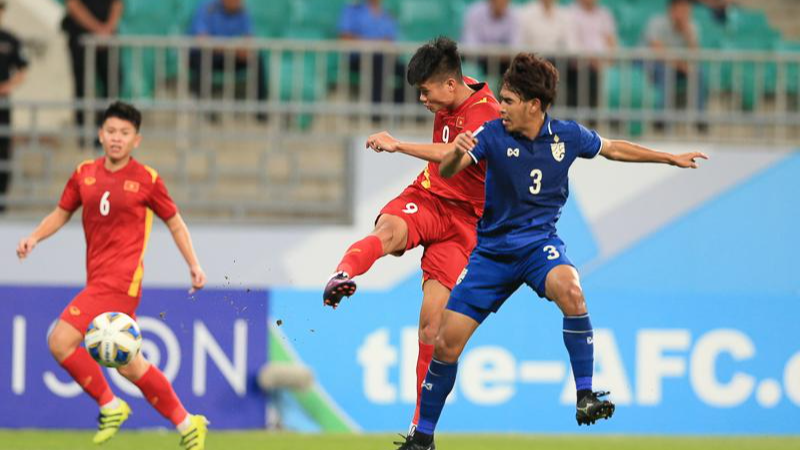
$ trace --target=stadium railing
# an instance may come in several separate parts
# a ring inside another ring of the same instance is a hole
[[[14,173],[11,193],[1,199],[15,216],[35,215],[52,206],[76,162],[97,155],[91,145],[97,129],[91,119],[81,128],[48,125],[42,118],[56,111],[100,112],[112,98],[134,101],[145,113],[145,145],[138,152],[161,172],[189,217],[196,220],[271,223],[348,223],[351,219],[353,206],[349,195],[354,169],[352,159],[353,138],[383,129],[428,140],[431,114],[418,104],[418,92],[405,83],[405,65],[419,44],[399,43],[248,39],[244,40],[117,36],[85,39],[87,97],[82,101],[55,102],[15,100],[13,104],[17,126],[0,128],[0,135],[15,138],[15,160],[0,167]],[[609,137],[661,140],[756,143],[762,148],[800,143],[800,53],[789,49],[785,51],[739,51],[655,52],[643,49],[600,54],[579,53],[547,55],[561,71],[561,82],[553,115],[581,120]],[[496,90],[503,68],[518,49],[486,47],[463,49],[465,74],[490,82]],[[108,51],[110,83],[105,90],[94,68],[100,51]],[[261,59],[267,90],[266,99],[258,100],[257,60]],[[222,52],[222,70],[211,71],[213,51]],[[193,51],[200,59],[200,74],[192,74],[189,63]],[[236,71],[236,51],[248,62],[244,70]],[[679,77],[676,66],[686,67],[688,76]],[[592,86],[598,86],[593,100]]]
[[[405,82],[405,65],[417,47],[416,43],[242,39],[205,39],[201,41],[180,37],[122,37],[86,40],[87,66],[92,67],[98,51],[108,51],[111,59],[108,98],[119,96],[168,104],[191,103],[193,112],[208,113],[231,111],[259,112],[289,119],[290,130],[307,132],[319,116],[340,119],[338,131],[371,130],[377,122],[427,129],[427,112],[416,103],[417,92]],[[776,142],[794,139],[791,128],[798,120],[798,98],[800,94],[800,53],[789,51],[734,51],[716,50],[655,52],[649,49],[622,49],[609,53],[575,53],[543,54],[560,69],[561,81],[554,114],[594,123],[605,132],[613,126],[619,134],[644,134],[668,130],[663,137],[684,139],[688,134],[676,134],[672,126],[702,124],[710,140],[743,139]],[[463,48],[466,74],[487,81],[496,89],[504,66],[519,49],[501,47]],[[268,93],[262,102],[257,97],[258,58],[263,64]],[[89,99],[101,97],[91,88],[96,84],[95,70],[86,70]],[[189,64],[193,52],[201,62],[200,74],[193,74]],[[235,71],[237,52],[243,55],[247,69]],[[215,51],[225,67],[211,71]],[[191,87],[194,82],[198,89],[193,94]]]

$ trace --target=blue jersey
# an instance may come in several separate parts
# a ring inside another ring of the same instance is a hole
[[[512,253],[533,244],[556,236],[556,224],[569,195],[568,170],[577,157],[592,158],[601,152],[602,141],[598,134],[573,121],[563,121],[551,119],[548,114],[538,136],[533,141],[520,134],[508,134],[500,119],[488,122],[476,132],[477,146],[469,153],[475,163],[487,159],[485,211],[478,227],[478,249],[485,252],[500,254]]]

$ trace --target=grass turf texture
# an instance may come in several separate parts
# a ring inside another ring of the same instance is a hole
[[[484,435],[443,434],[437,437],[437,448],[443,450],[584,450],[588,448],[595,450],[715,450],[779,450],[800,448],[800,437],[715,437],[605,436]],[[206,445],[207,449],[265,450],[329,450],[336,449],[359,450],[391,450],[395,448],[392,442],[400,439],[397,435],[306,435],[286,433],[246,432],[220,432],[212,429]],[[74,431],[12,430],[0,430],[0,450],[96,450],[100,448],[91,443],[92,432]],[[164,431],[140,432],[122,430],[116,437],[102,446],[102,450],[179,449],[177,433]]]

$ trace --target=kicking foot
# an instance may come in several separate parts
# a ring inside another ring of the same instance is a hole
[[[351,297],[356,291],[356,284],[346,272],[338,272],[333,274],[326,285],[323,294],[324,305],[332,306],[335,309],[343,297]]]

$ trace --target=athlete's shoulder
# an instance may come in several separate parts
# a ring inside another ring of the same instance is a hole
[[[139,178],[150,183],[155,184],[159,176],[158,172],[153,168],[132,158],[131,163],[135,166],[133,167],[138,178]]]
[[[502,123],[502,119],[497,119],[488,121],[473,134],[482,134],[492,136],[501,136],[506,134],[505,129]]]
[[[102,163],[103,157],[95,159],[88,159],[83,161],[79,163],[76,167],[75,173],[79,174],[85,174],[90,172],[94,172],[94,170]]]
[[[580,134],[581,125],[577,122],[573,120],[562,120],[551,118],[548,123],[550,134],[559,134],[565,138],[569,136],[576,136]]]

